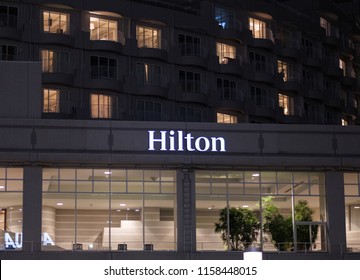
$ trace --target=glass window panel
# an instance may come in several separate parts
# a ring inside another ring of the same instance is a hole
[[[144,185],[144,193],[159,193],[160,191],[160,182],[145,182]]]
[[[143,181],[143,170],[129,170],[127,171],[128,181]]]
[[[6,187],[5,180],[1,180],[0,178],[0,192],[2,192],[6,191]]]
[[[260,174],[258,171],[253,171],[247,172],[249,171],[245,172],[244,171],[245,178],[245,182],[253,182],[251,183],[259,182]]]
[[[161,181],[175,181],[176,179],[176,172],[172,171],[165,171],[161,170],[160,173],[161,171]]]
[[[261,172],[260,174],[261,178],[261,182],[264,183],[264,182],[269,183],[275,183],[276,181],[276,172]]]
[[[63,180],[75,180],[76,176],[75,175],[75,169],[60,169],[60,179]]]
[[[358,184],[358,173],[344,173],[344,183],[347,184]]]
[[[294,172],[293,175],[295,185],[297,183],[308,183],[309,179],[309,173],[305,172],[304,173],[300,172]]]
[[[320,188],[318,184],[311,184],[310,187],[310,195],[320,195]]]
[[[270,194],[274,194],[278,191],[276,189],[276,185],[274,182],[273,184],[269,183],[261,183],[261,193],[264,195]]]
[[[131,193],[135,192],[136,193],[142,193],[143,191],[143,182],[128,182],[128,192]]]
[[[176,192],[175,187],[175,182],[162,182],[161,185],[161,192],[164,193],[174,193]]]
[[[22,191],[23,189],[23,181],[21,180],[7,180],[6,185],[7,192],[8,191]]]
[[[77,180],[92,180],[93,174],[93,170],[91,169],[77,169],[76,172]]]
[[[344,192],[345,190],[345,195],[350,196],[358,196],[359,194],[359,186],[357,185],[345,185],[344,188],[345,186]]]
[[[228,193],[231,194],[243,194],[244,192],[244,184],[241,182],[237,183],[229,183],[228,186]]]
[[[245,188],[244,191],[245,189],[245,194],[260,194],[260,184],[256,183],[245,183],[244,188]]]
[[[76,182],[74,181],[60,181],[59,184],[60,188],[60,192],[75,192],[76,188]]]
[[[125,181],[121,182],[123,181],[111,181],[111,192],[124,192],[124,194],[127,190],[126,189],[126,183]]]
[[[0,178],[5,178],[5,168],[0,168]]]
[[[278,194],[287,195],[291,194],[292,186],[292,184],[291,183],[288,183],[284,184],[278,184]]]
[[[93,182],[91,181],[88,182],[84,181],[77,181],[77,192],[92,192],[93,190]]]
[[[126,179],[126,170],[118,170],[114,169],[110,171],[112,172],[111,176],[111,180],[118,180],[125,181]]]
[[[298,184],[294,184],[294,194],[297,195],[307,195],[311,194],[309,192],[309,186],[308,184],[296,183]]]
[[[226,194],[227,192],[227,185],[225,180],[224,183],[212,183],[211,186],[211,192],[214,194]]]
[[[22,179],[23,177],[23,169],[21,168],[7,168],[6,175],[8,179]]]
[[[94,192],[109,192],[110,185],[109,181],[95,181],[94,184]]]
[[[145,170],[144,173],[144,181],[157,182],[161,181],[160,180],[160,171],[158,170]]]
[[[277,177],[278,183],[292,183],[293,179],[292,181],[292,173],[290,172],[277,172]]]

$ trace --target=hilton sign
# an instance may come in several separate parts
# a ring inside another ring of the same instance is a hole
[[[226,143],[224,137],[204,137],[206,136],[195,137],[190,133],[185,133],[180,130],[176,131],[172,130],[170,131],[148,131],[148,151],[173,151],[182,152],[186,151],[191,152],[226,152]]]

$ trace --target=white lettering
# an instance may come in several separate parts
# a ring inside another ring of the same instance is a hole
[[[148,134],[149,139],[148,144],[148,150],[151,151],[159,150],[162,151],[176,151],[180,152],[187,151],[192,152],[196,151],[201,152],[226,152],[226,140],[222,137],[208,137],[202,136],[195,138],[191,133],[187,133],[184,137],[184,132],[180,130],[176,131],[170,130],[168,135],[166,131],[161,131],[157,132],[149,129]],[[156,134],[158,135],[160,132],[160,138],[156,138]]]
[[[23,239],[22,237],[22,233],[14,233],[14,239],[11,237],[10,233],[6,232],[4,234],[4,238],[5,248],[10,249],[22,248]],[[52,239],[48,233],[44,232],[42,235],[42,244],[45,245],[50,245],[54,246],[55,244]]]
[[[55,244],[52,239],[48,233],[44,232],[42,238],[42,244],[46,246],[46,245],[50,245],[55,246]]]
[[[195,142],[195,146],[196,150],[203,152],[208,151],[210,147],[210,142],[207,138],[203,137],[198,137],[200,138],[197,138]],[[203,139],[204,145],[205,143],[204,148],[201,148],[201,143],[200,143]]]
[[[160,142],[161,144],[161,151],[167,151],[166,144],[166,131],[160,131],[161,137],[160,139],[155,139],[154,137],[155,131],[148,131],[149,135],[149,146],[148,150],[152,151],[155,150],[154,145],[155,142]]]

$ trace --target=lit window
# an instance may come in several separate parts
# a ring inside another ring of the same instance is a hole
[[[161,103],[157,102],[141,100],[137,100],[136,103],[137,119],[141,121],[161,121],[162,111],[162,107]]]
[[[249,28],[252,32],[252,34],[253,38],[262,39],[269,39],[273,41],[273,36],[272,31],[268,28],[266,26],[266,22],[253,18],[249,18]]]
[[[178,111],[179,113],[179,121],[188,122],[201,122],[202,118],[202,113],[200,109],[193,108],[187,107],[179,107]]]
[[[279,100],[279,108],[280,106],[283,110],[284,115],[293,115],[294,113],[294,100],[293,98],[286,95],[280,94],[278,94]]]
[[[222,100],[236,100],[236,85],[235,81],[232,81],[225,79],[218,78],[217,81],[217,90]]]
[[[215,10],[215,19],[218,23],[219,27],[223,29],[233,29],[235,21],[234,20],[234,14],[230,11],[226,10],[222,8],[216,7]]]
[[[280,73],[282,75],[283,81],[289,81],[290,75],[290,68],[291,68],[289,64],[285,62],[278,60],[278,73]]]
[[[342,118],[341,120],[342,126],[348,126],[348,121],[346,119]]]
[[[91,78],[94,79],[117,79],[117,60],[112,58],[93,56],[90,57],[91,71]]]
[[[325,28],[326,36],[330,36],[331,34],[331,26],[329,22],[325,19],[321,17],[320,18],[320,25],[324,30]]]
[[[68,91],[64,90],[52,89],[43,89],[43,113],[67,113],[68,105]]]
[[[217,113],[217,123],[222,123],[233,124],[237,123],[237,116],[226,114],[221,113]]]
[[[97,94],[91,94],[91,117],[94,118],[114,118],[113,114],[114,100],[115,98],[111,96],[107,95]]]
[[[139,48],[150,48],[161,49],[161,30],[159,29],[149,27],[141,26],[137,26],[136,28],[137,42]]]
[[[136,67],[137,77],[137,84],[140,85],[145,85],[160,86],[161,82],[161,68],[159,65],[155,65],[144,63],[137,63]]]
[[[219,58],[219,63],[222,64],[227,64],[233,60],[237,59],[236,58],[236,47],[229,45],[221,43],[217,43],[216,45],[217,55]]]
[[[46,73],[52,73],[56,72],[61,73],[68,73],[69,71],[69,54],[68,52],[64,52],[52,50],[41,50],[42,67],[42,71]]]
[[[52,11],[44,11],[42,12],[43,18],[43,31],[48,33],[52,33],[69,34],[70,32],[70,24],[69,20],[70,16],[68,13],[64,13]]]
[[[102,18],[91,16],[90,19],[90,40],[105,40],[118,42],[118,22],[115,20],[113,20]]]
[[[346,64],[344,60],[343,59],[339,59],[339,68],[342,69],[343,75],[344,76],[346,76]]]

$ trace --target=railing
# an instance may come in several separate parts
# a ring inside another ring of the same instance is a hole
[[[287,36],[287,37],[280,39],[280,40],[282,47],[287,48],[295,49],[299,49],[300,47],[300,41],[299,39]]]
[[[168,49],[168,42],[166,39],[159,36],[158,37],[154,36],[144,36],[146,37],[141,36],[137,38],[137,44],[138,48],[158,49],[159,49],[167,51]]]
[[[117,67],[111,66],[91,66],[91,78],[94,79],[117,79]]]
[[[122,44],[126,43],[125,42],[125,38],[124,34],[121,30],[114,28],[95,28],[97,29],[90,30],[90,40],[91,40],[112,41],[121,43]]]
[[[273,43],[274,41],[274,37],[273,32],[270,28],[266,27],[261,27],[258,29],[256,29],[255,33],[253,30],[252,34],[253,38],[258,39],[267,39],[272,41]]]
[[[235,88],[227,87],[223,87],[217,90],[221,98],[221,100],[228,100],[239,101],[243,100],[244,94],[243,96],[243,92],[240,91]]]
[[[205,57],[208,55],[208,51],[205,47],[198,45],[192,44],[194,45],[188,44],[183,43],[179,45],[180,51],[182,56],[188,56],[201,57]]]
[[[255,61],[250,63],[254,71],[260,73],[274,74],[274,65],[269,63],[270,62]]]
[[[148,86],[163,87],[167,87],[168,85],[168,78],[160,74],[150,74],[151,77],[147,79],[144,77],[140,75],[137,76],[137,85],[142,86]]]
[[[180,81],[180,84],[183,92],[190,92],[203,94],[207,94],[208,88],[209,88],[208,84],[206,84],[196,80],[189,80],[185,81]]]
[[[42,62],[42,72],[45,73],[70,73],[70,64],[69,62],[59,61],[55,61],[52,59],[43,59]]]
[[[225,17],[219,17],[214,19],[218,22],[218,25],[220,29],[229,30],[236,30],[241,31],[242,29],[242,25],[240,21],[233,18],[229,16]]]

